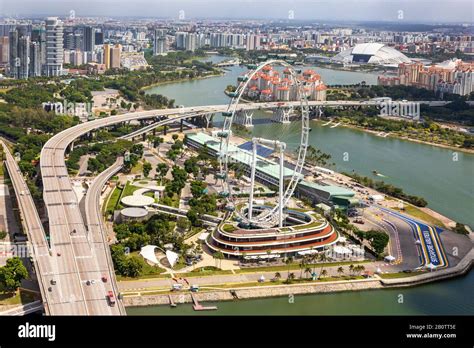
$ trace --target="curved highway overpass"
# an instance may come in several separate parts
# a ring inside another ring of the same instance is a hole
[[[111,290],[117,299],[118,293],[108,248],[102,229],[94,229],[93,225],[88,226],[82,217],[77,199],[72,187],[65,162],[65,149],[78,137],[96,129],[134,120],[157,119],[157,121],[146,128],[145,132],[161,125],[196,116],[227,111],[227,105],[210,105],[205,106],[169,109],[162,109],[130,113],[103,118],[77,125],[55,135],[47,141],[41,152],[40,166],[43,184],[43,195],[48,217],[52,258],[55,257],[54,269],[46,274],[38,274],[39,277],[47,277],[57,282],[52,288],[52,295],[45,298],[51,314],[101,315],[117,315],[124,314],[122,305],[110,306],[105,295]],[[363,106],[378,105],[377,101],[309,101],[310,106],[332,107],[343,106]],[[261,103],[248,103],[240,106],[240,110],[252,110],[294,106],[298,106],[299,102],[265,102]],[[102,281],[103,275],[109,275],[106,282]],[[143,134],[143,128],[135,134]],[[429,102],[422,103],[438,106]]]

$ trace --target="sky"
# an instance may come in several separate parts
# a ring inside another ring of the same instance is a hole
[[[139,17],[173,18],[178,19],[181,10],[186,19],[221,19],[225,18],[234,19],[281,19],[335,21],[404,21],[408,23],[472,23],[474,16],[474,0],[79,0],[0,0],[0,16],[17,16],[40,15],[68,16],[71,10],[78,16],[99,16],[122,17],[130,16]]]

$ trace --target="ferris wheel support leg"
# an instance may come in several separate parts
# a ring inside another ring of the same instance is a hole
[[[255,174],[256,159],[257,153],[257,141],[254,137],[252,140],[252,155],[251,176],[251,181],[249,197],[248,219],[250,221],[251,221],[253,212],[253,198],[254,194]]]

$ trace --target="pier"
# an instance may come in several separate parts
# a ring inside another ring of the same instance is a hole
[[[193,293],[191,293],[191,297],[193,302],[193,309],[196,311],[213,310],[217,310],[217,307],[215,306],[202,306],[198,301],[196,297]]]

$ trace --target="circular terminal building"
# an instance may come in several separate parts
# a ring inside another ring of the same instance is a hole
[[[149,206],[155,202],[155,201],[152,197],[141,195],[134,195],[136,194],[128,196],[122,198],[121,201],[122,204],[129,207],[144,207]]]
[[[148,215],[148,210],[144,208],[136,207],[127,207],[129,208],[125,208],[120,211],[121,218],[123,221],[127,221],[134,220],[139,221],[145,219]]]
[[[232,217],[226,220],[206,239],[206,243],[209,248],[216,252],[221,252],[227,257],[241,257],[246,254],[249,257],[256,256],[266,258],[276,258],[282,256],[296,256],[303,255],[304,253],[321,251],[325,247],[336,243],[338,238],[338,234],[329,222],[314,212],[306,212],[289,209],[285,209],[285,216],[284,227],[278,227],[262,229],[256,228],[249,228],[240,224],[238,218]],[[254,209],[264,208],[256,206]]]

